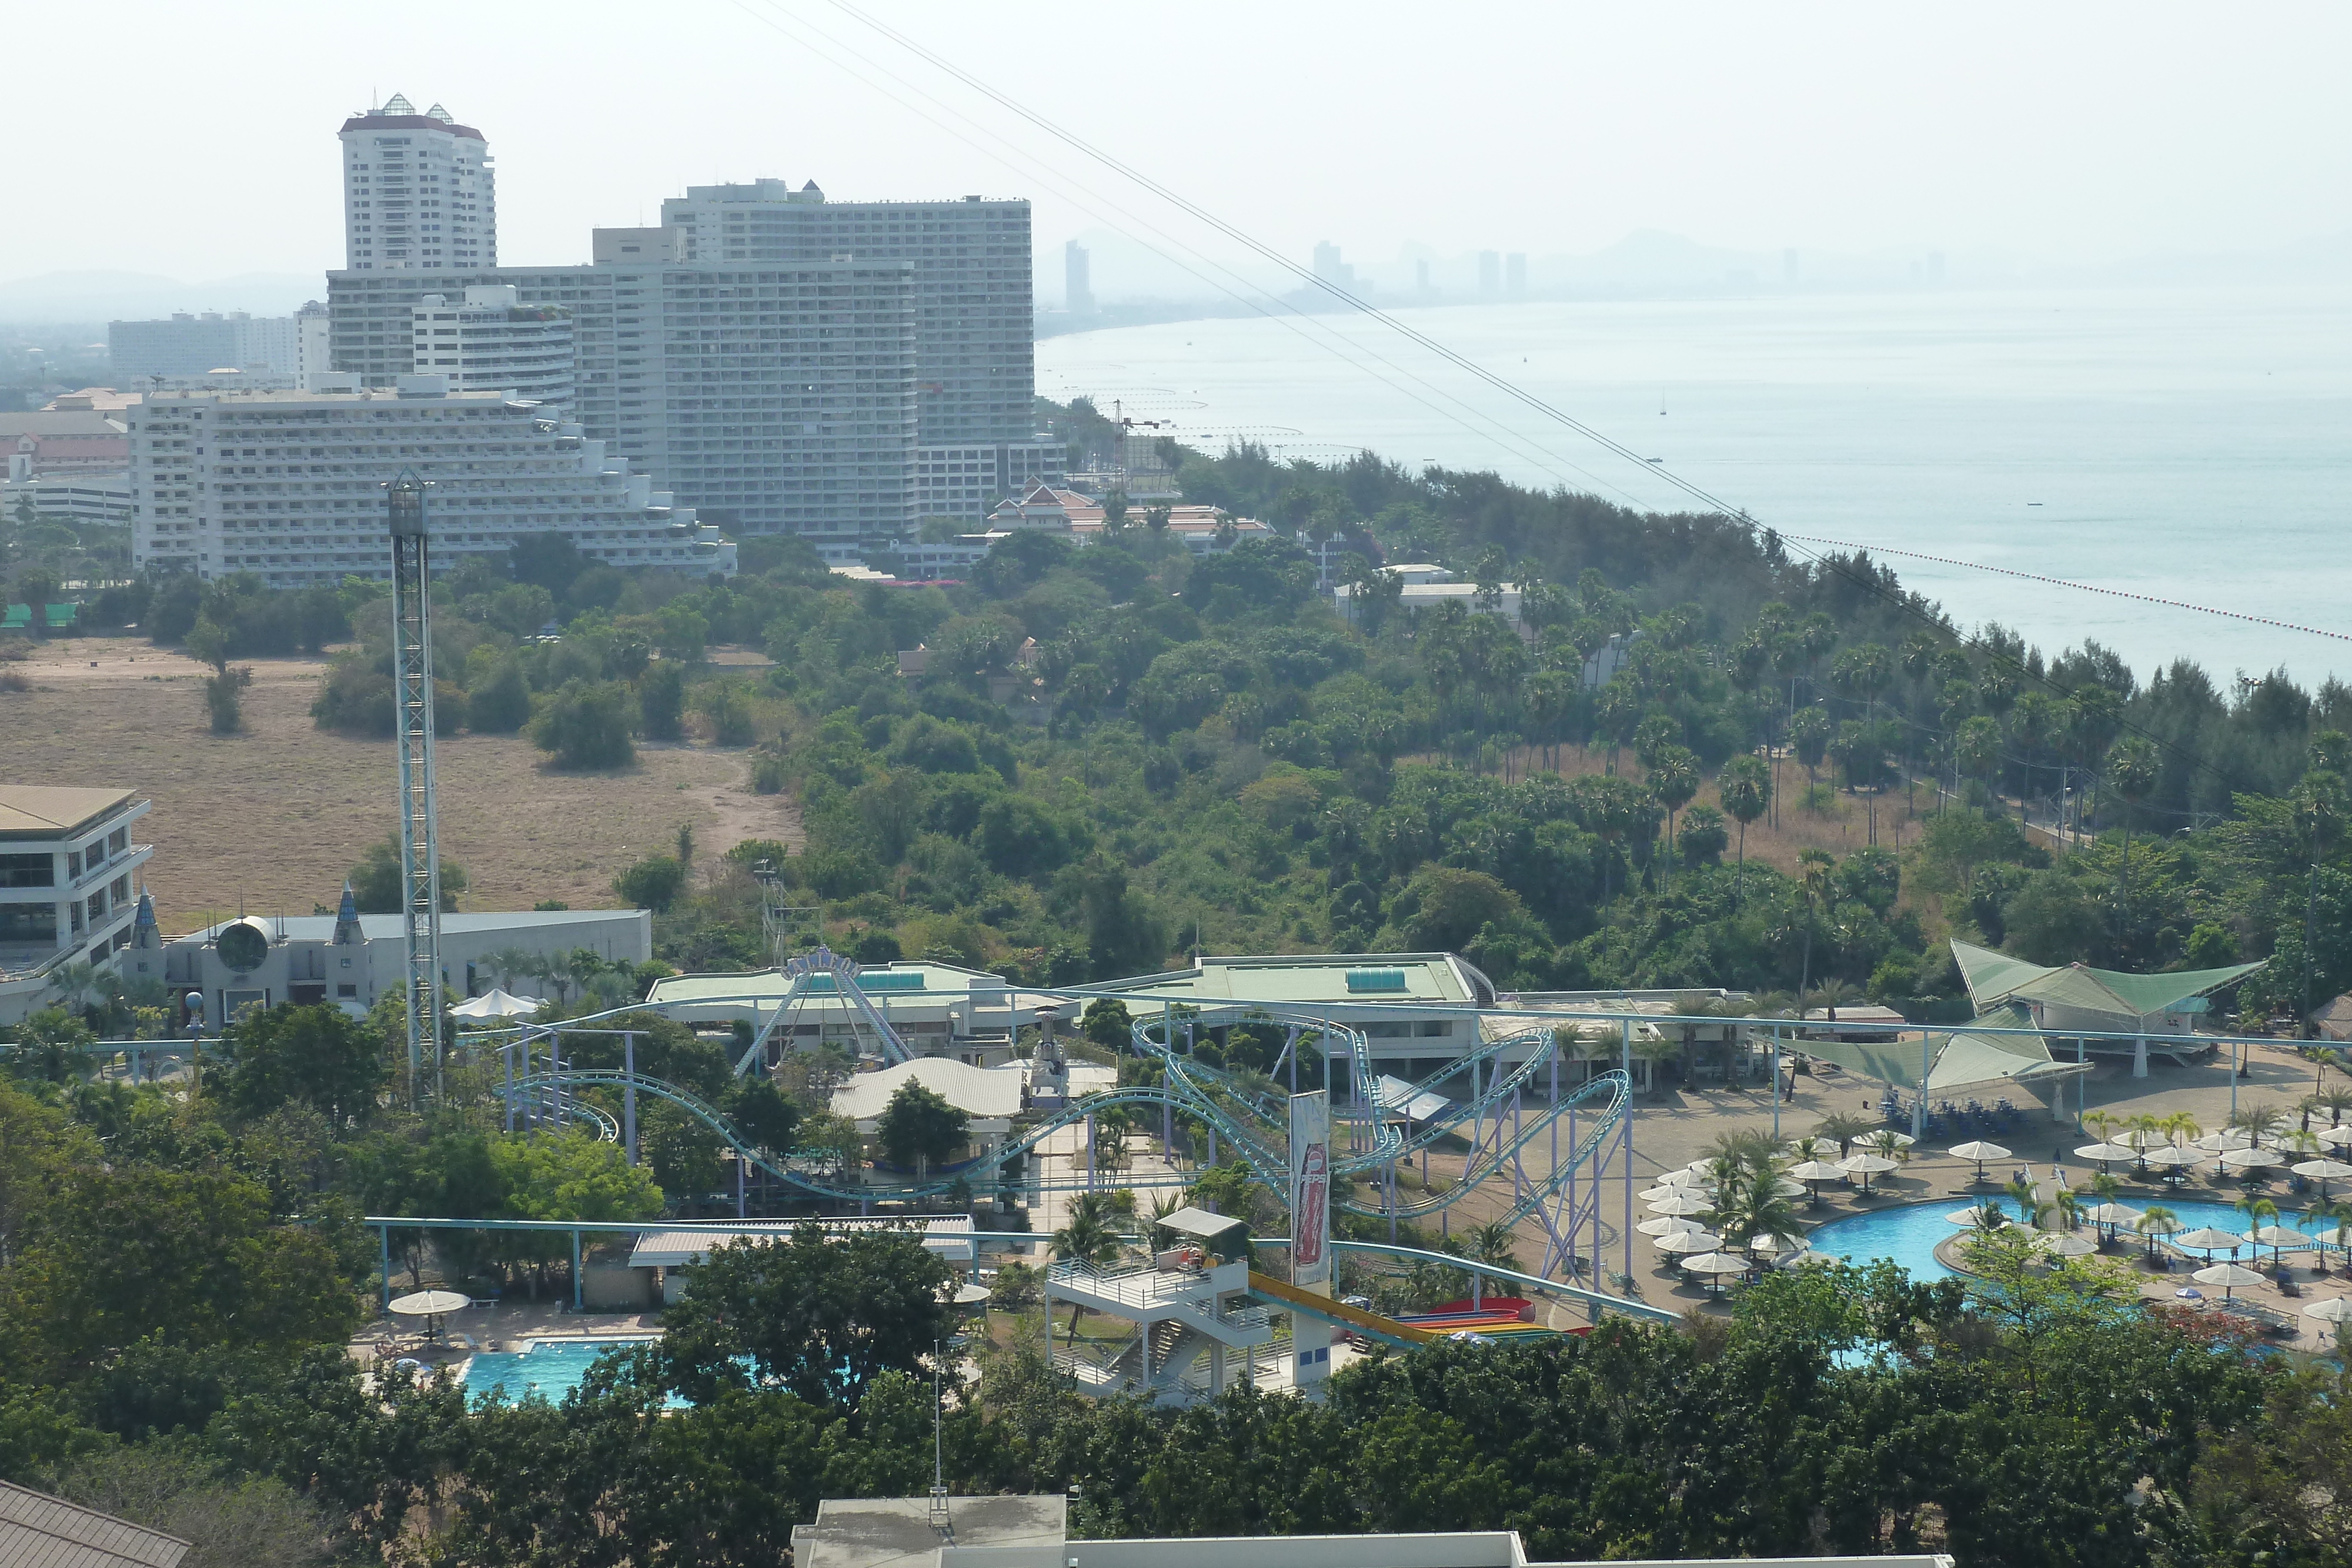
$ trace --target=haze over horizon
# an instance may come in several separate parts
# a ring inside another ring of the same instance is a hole
[[[2263,12],[2262,26],[2221,26],[2186,7],[1979,8],[1963,16],[1909,16],[1832,5],[1800,23],[1724,9],[1692,16],[1483,12],[1477,26],[1432,33],[1418,10],[1357,11],[1345,26],[1318,15],[1213,4],[1181,29],[1146,16],[1043,5],[1013,29],[984,11],[890,3],[875,14],[980,78],[1302,262],[1321,239],[1372,262],[1413,246],[1587,256],[1647,230],[1734,252],[2009,254],[2051,267],[2099,267],[2149,255],[2268,252],[2352,228],[2352,118],[2330,75],[2352,33],[2352,15],[2312,5]],[[342,259],[335,128],[346,115],[398,90],[482,129],[499,162],[501,262],[584,262],[590,227],[646,222],[684,185],[774,175],[857,200],[983,192],[1032,197],[1041,258],[1076,235],[1155,225],[1222,258],[1234,249],[830,5],[689,5],[657,30],[613,5],[583,6],[562,30],[518,7],[469,26],[462,38],[381,17],[266,3],[235,6],[238,26],[158,5],[28,16],[16,31],[23,58],[107,57],[121,100],[155,106],[186,99],[188,82],[269,82],[267,95],[221,89],[184,116],[233,129],[237,154],[134,160],[117,183],[93,183],[68,159],[31,160],[18,171],[20,200],[47,221],[0,234],[0,280],[90,271],[136,273],[188,282],[321,272]],[[73,72],[25,79],[0,110],[0,125],[31,141],[89,111]],[[147,47],[110,48],[127,19]],[[1079,89],[1124,75],[1132,91]],[[218,146],[194,126],[179,146]]]

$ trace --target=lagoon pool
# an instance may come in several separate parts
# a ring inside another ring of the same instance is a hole
[[[654,1336],[593,1339],[540,1339],[524,1342],[521,1351],[477,1353],[467,1362],[463,1383],[468,1403],[483,1401],[495,1390],[502,1390],[509,1401],[519,1402],[534,1395],[558,1405],[572,1391],[597,1358],[614,1350],[654,1343]]]
[[[1981,1207],[1983,1198],[1956,1197],[1853,1215],[1825,1222],[1810,1234],[1814,1251],[1862,1264],[1880,1258],[1893,1261],[1921,1281],[1952,1277],[1955,1272],[1934,1258],[1935,1245],[1959,1231],[1945,1217],[1962,1207]],[[2123,1206],[2143,1211],[2151,1207],[2163,1207],[2175,1215],[2184,1231],[2208,1227],[2242,1235],[2250,1228],[2246,1216],[2228,1204],[2183,1198],[2158,1204],[2126,1199]],[[2293,1227],[2302,1216],[2284,1210],[2280,1222]],[[2313,1229],[2333,1241],[2333,1223]],[[2137,1239],[2128,1229],[2122,1234],[2127,1242]],[[2309,1255],[2290,1253],[2290,1257],[2304,1261]],[[2003,1207],[2016,1212],[2004,1199]]]

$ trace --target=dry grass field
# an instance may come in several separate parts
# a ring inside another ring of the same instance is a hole
[[[397,759],[392,741],[358,739],[314,728],[308,713],[323,660],[256,660],[244,704],[245,733],[217,737],[207,727],[196,662],[129,639],[71,639],[35,646],[29,658],[5,666],[30,679],[30,691],[0,691],[0,783],[133,788],[155,803],[139,831],[157,847],[146,874],[166,932],[190,928],[222,912],[302,913],[333,902],[348,868],[396,825]],[[749,792],[745,753],[698,744],[642,747],[635,766],[615,774],[570,775],[550,771],[526,738],[458,734],[442,737],[437,746],[439,828],[444,856],[466,866],[472,882],[460,908],[512,909],[555,898],[578,908],[616,904],[612,879],[637,857],[669,851],[680,823],[693,824],[698,862],[749,837],[798,841],[800,826],[787,800]]]

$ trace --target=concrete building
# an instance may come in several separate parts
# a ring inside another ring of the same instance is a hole
[[[496,267],[495,172],[481,131],[460,124],[437,102],[421,115],[397,93],[379,108],[347,119],[341,129],[345,201],[347,268],[359,271],[422,271]]]
[[[1420,1080],[1475,1047],[1481,1038],[1479,1010],[1498,1007],[1493,982],[1464,959],[1448,953],[1244,956],[1198,956],[1192,968],[1104,983],[1103,988],[1120,995],[1139,1019],[1159,1006],[1190,1006],[1208,1013],[1211,1027],[1236,1021],[1219,1013],[1273,1004],[1304,1008],[1363,1030],[1376,1066],[1404,1080]]]
[[[397,394],[363,392],[164,393],[131,410],[133,566],[191,570],[205,579],[249,570],[277,588],[338,582],[346,575],[389,577],[382,485],[405,469],[434,484],[426,511],[433,548],[443,563],[462,553],[502,553],[518,537],[553,532],[571,538],[584,554],[614,566],[656,566],[699,574],[734,570],[734,547],[646,476],[539,404],[493,392],[450,392],[439,376],[405,377]]]
[[[28,501],[37,516],[68,521],[122,525],[131,520],[131,505],[127,465],[117,471],[67,470],[45,475],[34,473],[29,455],[11,454],[5,479],[0,479],[0,515],[15,520],[21,504]]]
[[[294,376],[301,365],[299,317],[257,318],[244,312],[182,313],[162,319],[110,322],[108,330],[110,363],[120,383],[135,386],[142,378],[202,377],[226,369]]]
[[[1000,976],[940,963],[901,962],[862,969],[857,987],[914,1053],[949,1058],[972,1067],[993,1067],[1013,1060],[1016,1025],[1005,980]],[[675,976],[656,982],[647,992],[647,1003],[687,1024],[748,1022],[772,1030],[771,1057],[787,1046],[804,1050],[831,1042],[856,1055],[877,1056],[879,1044],[851,998],[838,992],[832,974],[807,975],[796,982],[779,968],[763,971]]]
[[[1065,246],[1065,308],[1073,317],[1092,316],[1096,309],[1096,301],[1090,280],[1090,252],[1075,240],[1070,240]]]
[[[944,517],[977,521],[985,518],[1001,501],[1041,485],[1059,487],[1065,477],[1066,445],[1047,436],[1024,441],[918,448],[916,468],[916,508],[919,518]]]
[[[138,870],[151,858],[152,846],[132,841],[132,827],[152,807],[133,790],[94,788],[0,785],[0,1025],[11,1024],[51,1000],[51,975],[71,961],[107,964],[132,941]]]
[[[147,946],[143,942],[117,960],[125,979],[160,978],[180,1001],[189,993],[202,993],[207,1029],[225,1028],[244,1007],[331,1003],[362,1016],[382,997],[402,995],[406,975],[404,925],[398,915],[358,915],[347,889],[338,914],[331,915],[250,916]],[[451,913],[441,915],[440,955],[444,985],[467,995],[488,988],[499,967],[494,956],[512,951],[554,958],[585,947],[609,961],[645,962],[651,957],[651,914],[643,910],[580,910],[576,911]]]
[[[1494,299],[1500,293],[1501,253],[1488,250],[1479,252],[1477,256],[1479,298],[1483,300]]]
[[[906,265],[850,263],[756,267],[611,260],[589,267],[484,269],[428,275],[329,274],[335,364],[364,387],[385,388],[414,370],[414,311],[420,290],[457,298],[475,285],[512,284],[521,307],[559,307],[572,315],[575,417],[587,435],[645,467],[708,521],[737,530],[796,533],[818,541],[903,538],[915,524],[916,367],[913,269]]]
[[[1068,1496],[1048,1494],[824,1500],[814,1522],[793,1529],[792,1546],[794,1568],[1598,1568],[1597,1564],[1532,1563],[1517,1531],[1182,1538],[1071,1539],[1067,1527]],[[1940,1553],[1888,1556],[1654,1560],[1618,1563],[1613,1568],[1953,1568],[1954,1558]]]
[[[663,202],[662,225],[679,232],[688,263],[810,264],[852,257],[862,263],[905,263],[913,268],[919,446],[1026,441],[1034,432],[1031,210],[1026,199],[831,203],[813,181],[794,191],[785,180],[761,179],[751,183],[689,187],[685,195]]]
[[[294,315],[294,362],[295,390],[317,391],[326,384],[320,379],[332,372],[330,313],[325,303],[310,299]]]
[[[522,306],[513,284],[469,286],[457,299],[439,293],[425,294],[412,310],[413,371],[442,375],[457,392],[500,392],[555,407],[569,407],[573,400],[574,359],[570,313],[561,306]]]

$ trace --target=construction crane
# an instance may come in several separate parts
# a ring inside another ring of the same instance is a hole
[[[393,558],[394,668],[401,808],[402,907],[405,964],[406,1032],[411,1106],[416,1106],[425,1040],[433,1042],[436,1100],[442,1091],[442,986],[438,952],[440,901],[433,747],[434,721],[425,492],[431,486],[405,468],[385,488]]]

